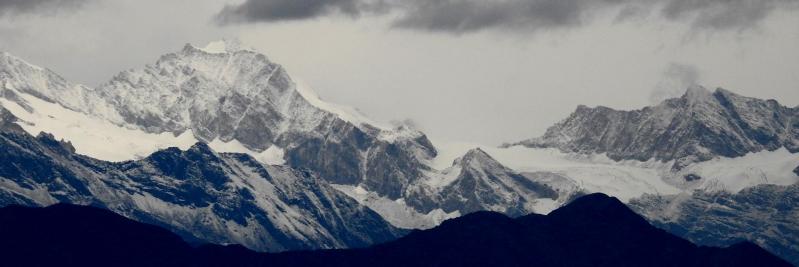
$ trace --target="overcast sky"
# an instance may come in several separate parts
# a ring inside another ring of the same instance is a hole
[[[62,74],[67,79],[92,86],[102,83],[119,71],[154,62],[161,54],[180,50],[185,43],[200,45],[222,38],[237,38],[286,67],[292,75],[309,83],[325,100],[357,107],[373,118],[384,121],[410,119],[433,138],[493,144],[539,136],[549,126],[568,115],[579,104],[627,109],[638,108],[682,93],[687,86],[698,84],[713,88],[721,86],[744,95],[775,99],[789,106],[799,106],[799,0],[459,0],[429,1],[411,0],[249,0],[243,1],[191,0],[0,0],[0,49]]]

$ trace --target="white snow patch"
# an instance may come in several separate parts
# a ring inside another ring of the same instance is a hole
[[[119,126],[102,119],[64,108],[63,106],[45,101],[27,94],[19,94],[34,110],[30,113],[17,103],[0,98],[0,104],[21,120],[18,124],[31,135],[38,135],[41,131],[53,134],[56,138],[70,141],[76,149],[77,153],[108,161],[122,161],[145,157],[158,150],[170,147],[177,147],[185,150],[197,142],[190,130],[176,137],[170,133],[152,134],[136,129],[131,129]]]
[[[226,47],[226,45],[224,41],[220,40],[221,41],[216,41],[208,43],[205,47],[199,49],[206,52],[211,53],[225,53],[227,52]]]
[[[440,209],[433,210],[426,214],[421,213],[406,204],[403,199],[393,200],[380,196],[374,192],[370,192],[359,186],[339,185],[333,185],[333,187],[378,213],[384,219],[396,227],[408,229],[428,229],[436,226],[447,219],[458,217],[461,215],[458,211],[448,213]]]
[[[462,167],[459,165],[454,165],[442,171],[432,171],[427,173],[425,183],[432,188],[442,188],[450,184],[456,180],[462,171]]]
[[[285,164],[285,158],[284,160],[285,153],[284,149],[274,145],[272,145],[267,149],[257,155],[255,158],[260,161],[267,164],[276,165],[281,165]]]
[[[545,214],[547,214],[563,205],[564,203],[554,200],[547,198],[540,198],[535,201],[532,205],[532,209],[534,213],[547,215]]]
[[[763,151],[736,158],[717,158],[710,161],[693,164],[676,173],[671,168],[673,162],[663,162],[652,160],[644,162],[633,160],[615,161],[602,154],[584,155],[580,154],[564,153],[556,149],[529,148],[521,146],[515,146],[507,148],[500,148],[471,143],[443,142],[434,142],[440,154],[430,162],[435,169],[442,169],[450,165],[453,160],[470,149],[477,147],[481,148],[504,165],[519,172],[550,172],[559,174],[571,179],[578,188],[590,192],[601,192],[620,198],[623,202],[647,193],[652,194],[669,195],[697,189],[706,190],[723,190],[735,193],[745,188],[761,184],[789,185],[799,182],[799,177],[792,172],[799,160],[799,153],[793,155],[784,148],[774,151]],[[702,177],[699,182],[692,183],[685,181],[683,177],[688,174],[695,174]]]
[[[63,139],[72,143],[78,153],[102,160],[115,161],[133,160],[145,157],[161,149],[176,147],[185,150],[198,142],[191,130],[176,136],[171,133],[163,133],[157,134],[144,132],[138,129],[119,126],[97,117],[67,109],[58,104],[48,102],[26,94],[20,94],[23,99],[33,108],[33,112],[29,112],[15,102],[0,97],[0,104],[21,120],[18,124],[30,134],[37,135],[41,132],[46,132],[52,134],[58,139]],[[285,163],[283,149],[274,145],[261,152],[250,150],[236,140],[226,142],[216,139],[208,145],[217,152],[247,153],[262,163],[274,165],[281,165]]]
[[[705,190],[723,190],[735,193],[740,191],[745,188],[761,184],[790,185],[799,182],[799,176],[792,172],[799,162],[799,153],[792,154],[785,147],[774,151],[763,151],[754,153],[750,153],[744,156],[735,158],[718,158],[689,166],[682,171],[683,174],[695,174],[701,177],[701,183],[698,187]]]
[[[616,162],[602,155],[584,156],[563,153],[555,149],[536,149],[517,146],[506,148],[500,148],[470,143],[456,143],[436,142],[435,144],[439,152],[439,156],[432,160],[431,164],[437,169],[473,148],[479,147],[504,165],[519,172],[552,172],[572,179],[577,188],[591,192],[602,192],[617,197],[623,201],[639,196],[645,193],[660,194],[671,194],[681,192],[679,188],[668,184],[661,179],[659,163],[651,162],[631,164],[624,162]],[[548,210],[543,202],[539,208],[543,210]]]
[[[257,152],[249,149],[235,139],[227,142],[222,141],[218,139],[215,139],[207,145],[215,151],[225,153],[243,153],[251,156],[260,162],[272,165],[281,165],[285,163],[284,157],[284,149],[274,145],[261,152]]]
[[[236,39],[224,39],[222,40],[214,41],[210,42],[204,47],[198,49],[208,53],[222,53],[233,52],[241,50],[241,42]]]
[[[312,105],[318,108],[329,112],[335,114],[340,118],[355,125],[360,125],[364,124],[374,126],[382,130],[391,131],[391,126],[375,122],[363,114],[356,108],[327,102],[323,101],[318,95],[308,84],[301,80],[296,78],[293,78],[297,92],[307,101]]]

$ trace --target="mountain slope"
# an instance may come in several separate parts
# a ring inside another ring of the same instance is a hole
[[[699,247],[653,227],[615,199],[602,195],[587,195],[547,216],[533,215],[512,219],[498,213],[480,212],[449,221],[431,230],[417,231],[398,240],[364,249],[291,252],[276,254],[257,254],[239,247],[226,247],[210,245],[191,249],[177,237],[155,227],[133,222],[106,211],[89,207],[58,205],[46,208],[0,207],[0,230],[4,237],[0,242],[0,248],[6,255],[5,262],[19,262],[29,265],[82,265],[113,262],[131,265],[143,264],[150,266],[182,265],[203,266],[483,266],[491,265],[506,266],[791,266],[750,243],[742,243],[726,248]],[[49,242],[30,242],[33,235]]]
[[[631,201],[629,205],[641,214],[649,218],[655,225],[699,244],[717,246],[726,246],[742,240],[751,240],[769,251],[790,261],[794,264],[799,264],[799,225],[795,222],[799,221],[799,183],[789,186],[761,185],[745,189],[737,193],[696,191],[690,194],[666,196],[658,196],[648,195]]]
[[[142,160],[113,163],[102,161],[76,154],[70,144],[55,140],[51,134],[41,134],[35,138],[19,130],[15,123],[0,132],[0,205],[16,204],[42,206],[60,202],[93,205],[106,208],[134,219],[167,227],[188,239],[219,243],[237,243],[260,251],[278,251],[297,249],[359,247],[392,239],[401,234],[372,211],[334,189],[309,172],[295,170],[287,167],[264,165],[245,154],[227,153],[218,154],[201,142],[184,151],[174,148],[159,151]]]
[[[549,128],[542,137],[527,140],[514,144],[530,147],[554,147],[568,152],[589,153],[607,153],[608,157],[618,160],[629,159],[644,161],[651,159],[666,161],[675,160],[674,167],[678,169],[695,162],[705,161],[717,156],[734,157],[764,150],[772,151],[783,147],[793,153],[799,152],[799,110],[783,106],[773,100],[763,100],[741,96],[723,89],[712,92],[700,87],[692,87],[681,98],[669,99],[656,106],[630,111],[619,111],[605,107],[589,108],[582,105],[566,119]]]

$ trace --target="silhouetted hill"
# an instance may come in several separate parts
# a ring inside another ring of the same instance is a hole
[[[83,265],[100,266],[122,266],[183,265],[185,259],[189,259],[194,250],[177,235],[160,227],[137,222],[103,209],[65,204],[57,204],[44,208],[35,208],[16,206],[10,206],[0,209],[0,241],[1,265],[10,266],[79,266]]]
[[[433,229],[413,232],[397,240],[363,249],[285,252],[277,254],[258,254],[239,246],[204,245],[193,249],[173,234],[157,227],[138,223],[97,208],[62,205],[40,208],[7,207],[0,210],[0,248],[6,261],[28,265],[123,265],[244,266],[791,266],[752,243],[742,243],[726,248],[701,247],[652,226],[616,199],[602,194],[591,194],[582,197],[546,216],[534,214],[514,219],[495,212],[478,212],[447,221]]]

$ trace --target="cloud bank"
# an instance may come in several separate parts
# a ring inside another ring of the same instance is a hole
[[[611,14],[621,21],[635,17],[657,17],[668,21],[688,23],[694,29],[720,31],[752,29],[776,10],[797,8],[799,0],[492,0],[439,0],[435,1],[409,0],[246,0],[243,4],[227,6],[217,14],[216,21],[222,25],[245,23],[271,22],[312,19],[325,16],[344,15],[355,18],[365,15],[397,14],[393,27],[433,32],[466,33],[490,29],[521,31],[533,31],[582,26],[596,16]]]
[[[0,0],[0,16],[6,16],[26,14],[45,14],[43,15],[54,14],[66,10],[70,10],[78,8],[84,5],[89,0]]]

